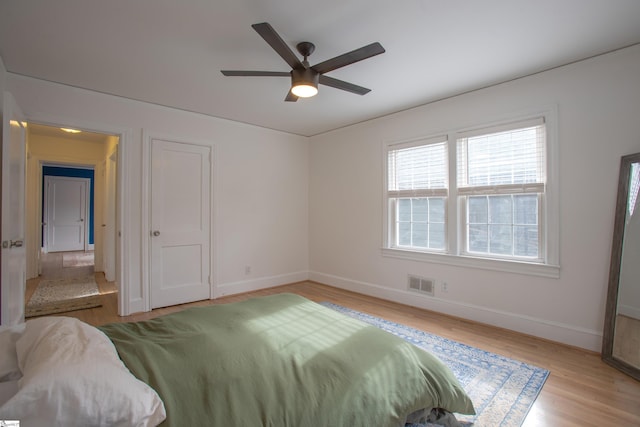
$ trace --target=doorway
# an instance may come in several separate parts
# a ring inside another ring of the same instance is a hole
[[[93,243],[92,237],[93,221],[91,197],[93,193],[93,179],[69,176],[58,176],[48,175],[46,171],[49,167],[43,167],[44,178],[43,195],[43,252],[88,251],[90,243]],[[83,169],[77,169],[81,171],[88,171],[93,175],[93,170]]]
[[[71,129],[64,130],[59,127],[28,123],[27,198],[26,208],[27,224],[27,296],[34,291],[41,279],[50,279],[55,276],[84,275],[90,271],[99,285],[102,294],[106,287],[110,294],[119,288],[116,280],[119,274],[115,269],[120,267],[117,258],[120,250],[116,235],[118,229],[117,220],[118,187],[117,168],[119,136]],[[117,310],[117,306],[110,304],[111,309]]]

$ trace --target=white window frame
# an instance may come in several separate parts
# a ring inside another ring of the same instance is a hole
[[[382,255],[386,257],[508,272],[554,278],[560,277],[559,253],[559,216],[558,177],[557,108],[552,106],[511,117],[498,121],[438,133],[438,135],[446,135],[448,151],[449,181],[446,210],[446,248],[443,252],[393,247],[394,237],[391,227],[393,218],[388,187],[388,152],[405,144],[421,145],[427,141],[433,141],[440,136],[432,136],[406,141],[387,141],[382,144],[383,152],[384,190],[383,199],[383,242]],[[546,130],[546,150],[545,154],[546,178],[545,191],[538,204],[540,223],[539,240],[542,256],[541,261],[532,261],[514,258],[488,257],[465,253],[465,204],[463,199],[458,196],[456,169],[457,165],[457,139],[468,135],[481,133],[485,130],[489,133],[505,128],[514,128],[514,124],[524,124],[537,119],[543,119]]]
[[[396,216],[398,199],[407,198],[425,198],[436,197],[445,199],[445,236],[444,234],[445,246],[443,249],[423,249],[428,252],[445,253],[448,251],[447,243],[448,241],[448,216],[446,213],[448,201],[448,178],[444,188],[407,190],[389,190],[388,172],[387,171],[385,185],[385,192],[387,203],[386,211],[389,219],[389,225],[394,224],[387,229],[387,241],[390,243],[394,241],[393,248],[401,250],[421,250],[419,249],[394,245],[397,238],[397,220]],[[432,137],[400,142],[389,146],[386,152],[385,160],[387,163],[385,170],[388,171],[388,151],[398,150],[444,143],[448,154],[448,141],[445,135]]]

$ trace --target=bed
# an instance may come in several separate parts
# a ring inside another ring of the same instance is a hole
[[[406,423],[425,421],[434,414],[474,414],[472,403],[450,370],[432,355],[393,335],[293,294],[279,294],[235,303],[190,308],[150,320],[132,323],[114,323],[96,328],[69,317],[46,317],[34,319],[19,327],[0,332],[1,357],[8,359],[0,363],[0,399],[3,383],[7,390],[0,411],[0,419],[21,419],[21,426],[156,426],[346,426],[402,426]]]

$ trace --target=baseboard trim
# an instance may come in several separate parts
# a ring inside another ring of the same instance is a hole
[[[640,319],[640,308],[626,305],[622,304],[619,304],[618,310],[618,314],[622,315],[636,319]]]
[[[259,290],[269,288],[286,284],[309,280],[309,275],[308,271],[301,271],[281,275],[277,275],[221,284],[214,286],[213,299],[229,295]]]
[[[425,297],[409,291],[389,288],[365,282],[353,280],[333,275],[310,271],[309,280],[346,290],[355,292],[415,307],[433,311],[491,325],[553,341],[570,345],[597,352],[601,352],[602,332],[570,325],[493,309],[470,304],[446,300],[435,297]]]
[[[123,315],[128,315],[140,312],[144,312],[145,311],[144,306],[144,302],[142,298],[135,298],[131,300],[130,300],[128,304],[128,308],[127,312],[122,314]]]

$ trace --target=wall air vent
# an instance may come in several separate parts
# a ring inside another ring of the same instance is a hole
[[[424,294],[432,296],[434,295],[434,288],[435,282],[433,279],[429,279],[411,275],[408,275],[408,289],[414,291]]]

